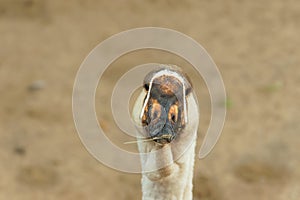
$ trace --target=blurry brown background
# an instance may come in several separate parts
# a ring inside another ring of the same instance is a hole
[[[186,1],[173,0],[161,1],[157,0],[111,1],[76,0],[72,1],[48,0],[0,0],[0,181],[0,200],[61,199],[65,200],[88,199],[141,199],[140,175],[126,174],[111,169],[99,163],[87,152],[77,136],[72,117],[71,101],[73,84],[78,68],[85,57],[97,44],[113,34],[135,27],[156,26],[171,28],[187,34],[204,46],[219,67],[225,83],[228,97],[227,108],[227,119],[222,136],[213,152],[205,159],[196,161],[194,177],[194,199],[211,200],[230,200],[234,199],[249,200],[300,200],[300,159],[299,155],[300,137],[299,109],[300,87],[300,37],[300,2],[296,0],[276,0],[254,1],[245,0],[219,1],[190,0]],[[170,63],[183,65],[195,80],[196,76],[182,59],[170,54],[148,50],[127,55],[114,63],[100,83],[97,93],[97,108],[101,126],[109,132],[115,133],[111,115],[109,97],[113,83],[129,68],[135,65],[150,62]],[[209,98],[203,81],[196,82],[201,110],[201,121],[199,133],[198,150],[208,125],[210,110]],[[124,144],[117,136],[111,136],[113,142]]]

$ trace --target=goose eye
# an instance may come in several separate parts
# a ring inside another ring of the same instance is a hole
[[[144,84],[144,87],[147,92],[149,89],[149,84]]]
[[[169,110],[168,117],[169,121],[172,121],[170,122],[176,123],[178,119],[178,106],[176,105],[172,105]]]

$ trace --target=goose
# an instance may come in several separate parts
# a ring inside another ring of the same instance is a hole
[[[193,185],[193,173],[196,141],[199,118],[197,99],[192,87],[191,81],[185,73],[177,66],[164,64],[147,74],[144,79],[143,85],[143,89],[135,102],[132,113],[132,117],[134,122],[137,127],[137,143],[140,156],[142,171],[142,177],[141,181],[142,187],[142,200],[191,200],[193,197],[192,193]]]

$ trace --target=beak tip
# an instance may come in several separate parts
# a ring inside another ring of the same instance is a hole
[[[175,136],[171,134],[163,134],[161,135],[153,138],[155,138],[153,141],[157,142],[155,143],[164,144],[171,143],[175,138]]]

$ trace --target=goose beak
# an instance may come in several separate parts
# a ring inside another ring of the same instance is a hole
[[[172,142],[175,137],[173,135],[167,134],[162,134],[161,136],[156,139],[154,139],[155,142],[161,144],[167,144]]]
[[[158,143],[163,144],[171,143],[176,137],[176,133],[171,123],[166,119],[168,117],[164,116],[167,114],[160,114],[162,115],[158,118],[150,122],[146,129],[149,135],[153,140],[154,141]]]
[[[171,143],[176,137],[177,129],[176,130],[177,120],[177,110],[175,114],[173,111],[175,109],[170,109],[172,102],[171,104],[170,98],[151,98],[144,107],[145,107],[145,110],[143,111],[142,122],[144,124],[148,137],[152,139],[154,141],[161,144]],[[172,115],[173,117],[173,122],[172,119]]]

